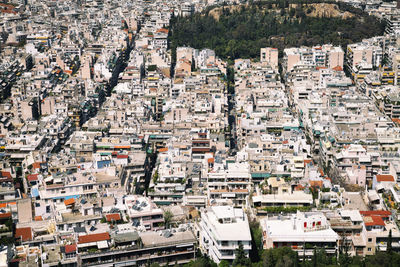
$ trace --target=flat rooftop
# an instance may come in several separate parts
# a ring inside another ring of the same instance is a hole
[[[169,237],[165,237],[162,233],[164,233],[160,231],[158,232],[147,232],[139,233],[139,235],[141,239],[144,246],[144,247],[148,247],[161,246],[173,244],[195,243],[196,239],[192,232],[189,230],[187,230],[183,232],[176,231],[178,232],[172,233],[173,234]]]
[[[231,206],[214,206],[209,209],[205,210],[208,212],[203,212],[202,219],[204,215],[204,220],[208,220],[207,224],[211,224],[212,230],[219,240],[228,241],[232,240],[233,241],[241,240],[242,241],[251,241],[251,236],[247,216],[242,209],[230,207]]]
[[[263,228],[267,233],[267,237],[284,242],[336,242],[339,237],[329,226],[323,224],[315,230],[304,230],[303,225],[307,223],[303,219],[295,217],[290,219],[280,219],[270,220],[266,219]],[[317,217],[314,219],[319,220]]]

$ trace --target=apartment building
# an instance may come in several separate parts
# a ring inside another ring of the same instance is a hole
[[[242,245],[246,255],[248,255],[251,248],[251,236],[247,216],[243,210],[238,208],[234,208],[231,206],[213,206],[203,210],[201,214],[201,219],[198,225],[199,237],[199,243],[200,249],[210,257],[214,262],[218,263],[224,260],[231,262],[235,259],[235,253],[240,244]]]
[[[328,255],[334,256],[337,254],[339,235],[331,228],[327,219],[322,213],[303,213],[298,211],[297,213],[288,217],[268,218],[262,220],[261,225],[263,232],[263,243],[264,249],[279,247],[289,247],[298,252],[299,256],[303,256],[310,258],[313,254],[314,248],[320,249],[324,249]]]

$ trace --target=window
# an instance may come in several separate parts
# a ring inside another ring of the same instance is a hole
[[[368,238],[368,242],[372,242],[372,238]]]
[[[372,248],[368,248],[368,252],[371,252],[372,250]]]

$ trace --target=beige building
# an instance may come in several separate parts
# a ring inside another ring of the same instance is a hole
[[[261,48],[260,57],[260,62],[269,64],[271,66],[275,68],[279,67],[278,66],[278,49],[276,48],[272,48],[269,47],[265,48]]]
[[[301,58],[300,59],[300,54],[296,54],[291,53],[287,54],[287,67],[286,71],[288,71],[292,70],[295,65],[299,62]]]
[[[356,66],[362,62],[366,62],[368,64],[372,64],[372,49],[367,47],[360,46],[356,47],[358,46],[353,47],[349,45],[348,48],[348,56],[349,60],[348,60],[351,65],[351,67],[355,67]]]
[[[42,102],[41,108],[42,114],[43,115],[50,115],[55,113],[55,98],[53,97],[46,97]]]
[[[333,47],[328,53],[328,67],[333,69],[334,68],[339,66],[339,67],[343,68],[344,60],[344,51],[339,47]]]
[[[188,47],[178,47],[177,50],[177,61],[179,61],[181,59],[186,59],[191,62],[192,60],[193,49]]]

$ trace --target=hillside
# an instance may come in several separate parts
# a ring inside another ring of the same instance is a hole
[[[296,46],[309,46],[328,43],[345,46],[350,43],[357,42],[363,39],[382,34],[384,30],[384,24],[377,19],[359,10],[340,3],[309,3],[281,2],[266,2],[247,5],[212,8],[189,17],[179,18],[172,18],[170,42],[172,47],[181,46],[190,46],[196,48],[213,48],[221,58],[257,58],[261,47],[271,46],[281,49]]]

